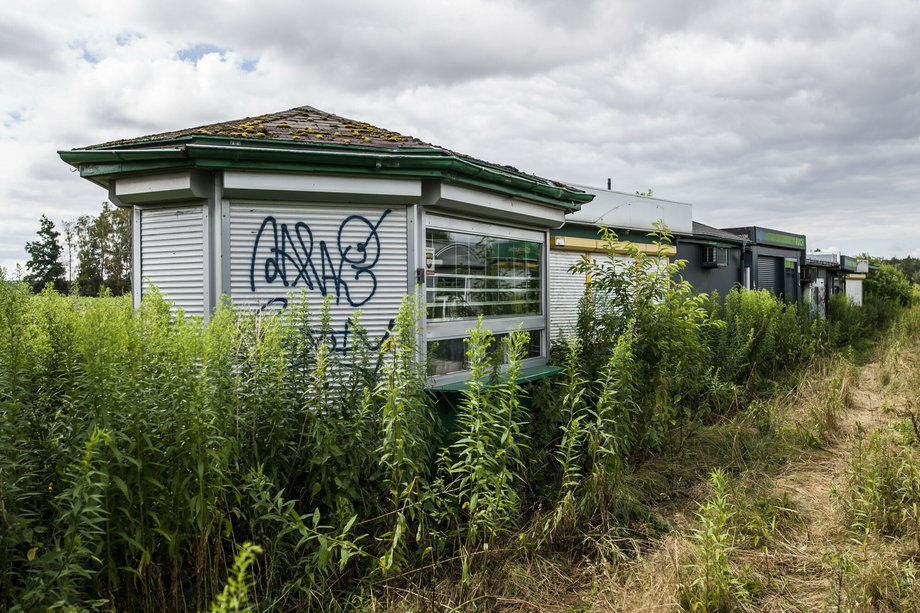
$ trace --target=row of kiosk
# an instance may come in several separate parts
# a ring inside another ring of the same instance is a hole
[[[283,313],[293,296],[304,295],[317,309],[325,300],[331,304],[332,344],[337,352],[349,352],[356,315],[372,337],[383,341],[389,333],[404,295],[415,292],[424,308],[419,344],[430,349],[432,385],[451,386],[466,377],[465,338],[478,319],[498,337],[520,327],[530,333],[523,377],[538,377],[545,367],[551,341],[572,328],[588,279],[571,272],[571,265],[581,257],[607,257],[599,229],[614,228],[621,240],[652,251],[650,232],[659,220],[676,236],[672,245],[658,255],[687,259],[684,277],[700,291],[728,292],[733,286],[767,289],[792,302],[806,298],[816,312],[824,312],[829,294],[844,291],[859,303],[865,263],[841,255],[807,254],[805,236],[757,227],[717,229],[694,222],[690,204],[557,182],[468,156],[407,136],[307,106],[284,111],[58,152],[84,178],[102,186],[113,204],[131,209],[133,222],[133,294],[136,302],[154,286],[179,309],[205,319],[222,300],[231,299],[236,308]]]

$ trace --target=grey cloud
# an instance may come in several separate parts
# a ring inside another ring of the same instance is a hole
[[[56,51],[61,45],[46,31],[41,29],[35,25],[14,17],[8,17],[0,20],[0,60],[13,64],[19,67],[34,70],[53,70],[60,69],[63,64]]]
[[[124,63],[103,79],[107,95],[68,104],[72,117],[45,125],[50,150],[306,104],[408,133],[453,149],[556,179],[599,185],[612,176],[615,188],[627,191],[652,187],[660,196],[693,203],[700,220],[717,225],[761,224],[843,241],[849,236],[882,235],[907,222],[920,226],[914,194],[920,192],[920,37],[920,5],[909,1],[872,2],[671,1],[622,2],[549,0],[453,3],[439,1],[306,3],[295,8],[276,0],[236,7],[168,0],[119,7],[106,35],[111,41],[129,22],[149,42],[168,41],[156,51],[167,54],[200,42],[231,50],[240,58],[260,58],[256,70],[238,79],[230,72],[185,74],[169,83],[196,86],[192,96],[174,97],[157,82],[117,84],[132,68]],[[41,162],[13,192],[22,202],[79,201],[94,207],[105,193],[87,184],[79,197],[69,196],[85,183],[74,176],[57,179]],[[41,129],[42,117],[62,107],[36,100],[32,134]],[[159,58],[158,75],[176,75],[167,58]],[[918,248],[920,239],[905,239],[905,247]],[[106,68],[105,57],[93,74]]]
[[[161,3],[147,8],[143,19],[153,27],[164,32],[190,30],[190,25],[204,21],[215,25],[213,32],[221,33],[207,42],[223,47],[232,47],[249,57],[274,51],[276,60],[301,65],[351,89],[374,89],[462,82],[497,75],[529,75],[588,57],[610,40],[597,38],[594,16],[606,6],[600,2],[561,3],[549,0],[532,5],[524,2],[468,3],[408,2],[404,3],[348,2],[331,5],[292,5],[267,2],[231,12],[217,8],[196,8],[178,25]],[[630,29],[621,23],[606,34],[612,38]]]

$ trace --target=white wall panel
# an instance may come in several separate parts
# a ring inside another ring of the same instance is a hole
[[[569,273],[569,267],[579,261],[584,254],[580,252],[555,250],[551,249],[549,257],[549,284],[550,320],[550,337],[553,342],[572,333],[577,322],[578,304],[585,292],[585,274]]]
[[[144,290],[154,284],[166,298],[189,314],[200,315],[204,314],[204,222],[202,205],[191,206],[146,208],[140,211],[140,274]]]
[[[573,333],[577,323],[578,305],[585,292],[586,278],[584,274],[574,274],[569,272],[570,266],[582,259],[585,253],[573,251],[551,250],[549,274],[550,293],[551,339],[556,342],[559,338]],[[613,268],[621,273],[630,262],[630,256],[620,255],[613,258],[601,253],[591,253],[591,260],[606,268]],[[595,310],[602,314],[611,304],[608,298],[596,289],[593,295]],[[665,266],[668,261],[649,258],[647,261],[650,266]]]
[[[285,308],[289,292],[297,296],[304,288],[316,315],[325,296],[331,296],[335,347],[340,351],[347,342],[346,324],[360,308],[360,320],[372,338],[383,337],[395,316],[402,299],[409,289],[410,267],[408,259],[406,210],[404,206],[268,203],[250,203],[232,200],[230,208],[230,293],[235,305],[243,308],[273,310]]]
[[[857,306],[862,306],[863,302],[863,281],[860,279],[845,279],[845,290],[846,294],[853,302]]]

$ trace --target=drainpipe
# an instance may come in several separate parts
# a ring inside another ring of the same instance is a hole
[[[753,254],[753,249],[749,241],[743,239],[742,246],[742,252],[741,265],[743,269],[744,288],[748,290],[753,289],[752,274],[752,266],[748,265],[745,265],[746,255],[751,253],[751,263],[754,259]]]

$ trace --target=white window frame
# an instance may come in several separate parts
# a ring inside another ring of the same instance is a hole
[[[523,317],[506,316],[483,319],[483,326],[495,335],[514,331],[520,324],[525,331],[540,331],[540,356],[524,359],[521,366],[526,367],[545,365],[548,357],[549,295],[548,263],[549,259],[549,231],[520,228],[461,217],[449,217],[425,212],[420,235],[422,244],[427,244],[427,229],[433,229],[461,233],[536,242],[541,245],[541,269],[540,273],[541,293],[541,314]],[[424,325],[424,347],[427,351],[428,343],[443,340],[469,337],[467,331],[476,325],[476,318],[460,320],[427,322],[427,280],[422,292]],[[436,385],[445,384],[466,379],[469,375],[469,369],[431,376],[432,383]],[[420,266],[424,268],[424,261],[419,261]]]

